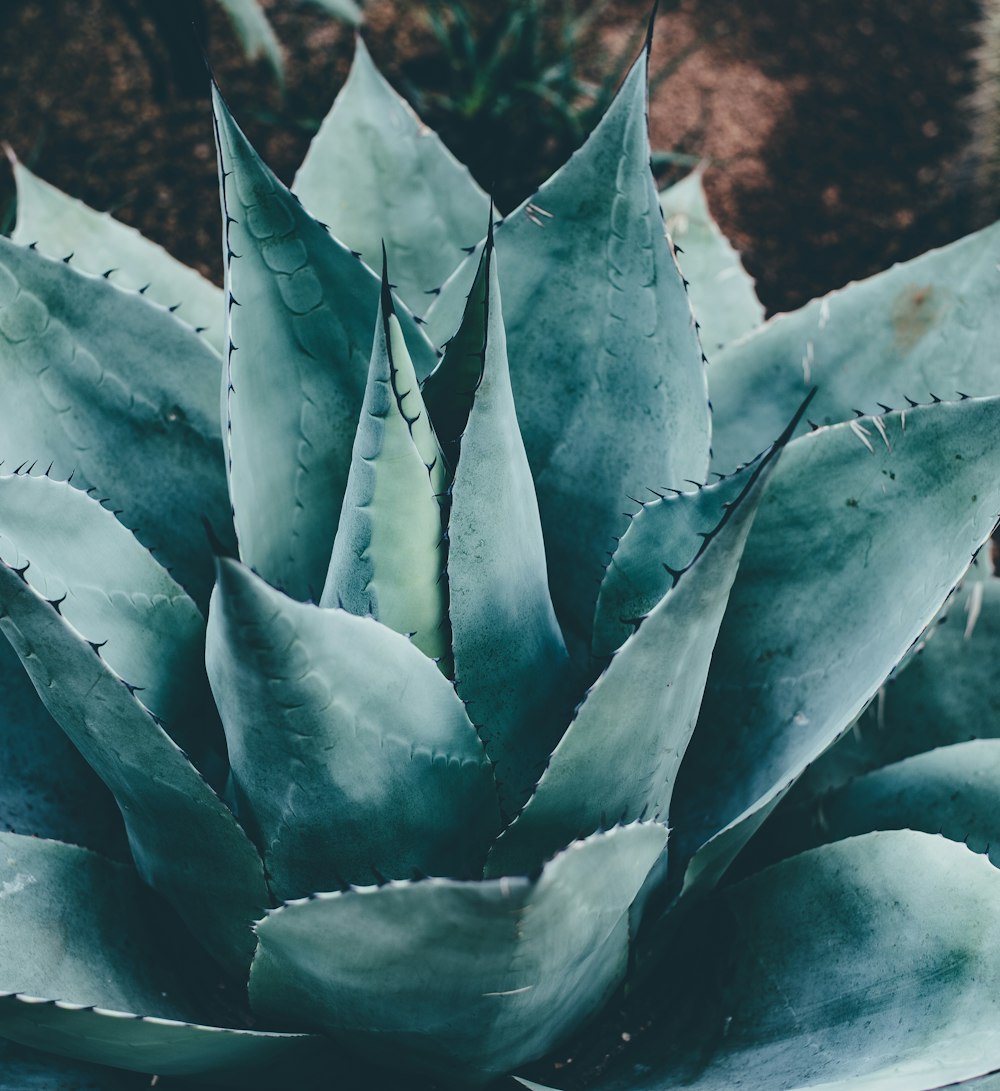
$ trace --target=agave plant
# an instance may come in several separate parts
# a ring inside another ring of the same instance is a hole
[[[585,146],[522,207],[498,219],[486,196],[386,85],[360,43],[352,73],[289,192],[255,154],[215,90],[226,263],[224,294],[124,227],[66,198],[19,166],[16,239],[0,244],[1,437],[9,471],[0,477],[0,626],[13,648],[5,672],[0,938],[0,1088],[138,1088],[152,1074],[246,1087],[482,1085],[515,1073],[564,1088],[934,1088],[1000,1069],[997,872],[957,840],[990,835],[1000,788],[978,750],[962,762],[941,749],[853,802],[816,837],[786,838],[811,820],[835,746],[931,623],[993,528],[1000,505],[997,227],[766,324],[739,262],[711,224],[697,175],[661,197],[652,185],[645,118],[647,48]],[[680,243],[713,365],[714,457],[702,344],[663,217]],[[977,573],[963,593],[994,609],[995,587]],[[906,693],[921,656],[889,688]]]

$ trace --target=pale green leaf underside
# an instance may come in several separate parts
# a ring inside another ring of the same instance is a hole
[[[728,860],[740,846],[739,827],[773,805],[783,790],[851,724],[902,655],[924,629],[992,529],[1000,503],[1000,398],[935,405],[822,429],[788,446],[762,504],[746,549],[716,647],[699,724],[680,774],[671,815],[678,857],[687,860],[726,828]]]
[[[84,640],[100,645],[102,658],[117,675],[142,692],[142,702],[172,730],[196,735],[198,724],[189,722],[204,711],[198,699],[210,700],[204,681],[204,620],[193,601],[112,513],[90,496],[64,482],[24,474],[0,475],[0,560],[11,568],[24,571],[24,579],[42,598],[58,603],[59,612]]]
[[[538,878],[468,883],[434,880],[349,891],[291,904],[274,912],[258,925],[259,948],[249,977],[251,1002],[261,1013],[326,1030],[386,1063],[481,1084],[543,1053],[600,1008],[625,974],[628,945],[627,908],[666,841],[665,827],[649,824],[623,827],[576,844],[549,863]]]
[[[409,355],[386,286],[376,326],[371,363],[340,520],[320,605],[339,606],[359,616],[370,615],[400,634],[411,635],[414,645],[441,664],[444,673],[451,674],[447,582],[444,575],[446,551],[442,508],[448,483],[443,459],[427,415]]]
[[[221,289],[133,228],[63,192],[32,173],[18,160],[12,165],[17,189],[17,221],[10,238],[21,245],[35,244],[49,258],[62,259],[71,254],[73,266],[86,273],[102,275],[111,271],[109,279],[123,289],[142,290],[146,299],[174,309],[177,317],[200,331],[207,342],[221,354],[224,344],[224,296]]]
[[[258,0],[219,0],[234,28],[247,58],[251,60],[265,59],[281,83],[284,79],[284,71],[281,47],[263,9]]]
[[[115,796],[124,817],[132,851],[141,876],[173,905],[194,933],[221,963],[239,975],[247,966],[254,946],[248,925],[269,903],[260,858],[225,806],[147,710],[92,649],[53,608],[6,566],[0,563],[0,629],[12,643],[46,707]]]
[[[659,198],[670,237],[681,250],[677,260],[686,279],[693,312],[699,323],[702,344],[708,353],[732,342],[763,322],[764,307],[756,297],[753,280],[743,268],[739,255],[719,229],[709,210],[702,182],[702,169],[697,169],[672,186],[660,192]]]
[[[314,220],[257,156],[233,120],[218,92],[213,90],[222,177],[229,340],[222,397],[227,426],[230,488],[241,558],[269,581],[299,599],[318,599],[324,583],[348,475],[355,432],[361,409],[379,300],[379,282],[375,275]],[[435,353],[408,313],[400,311],[400,320],[418,377],[426,375],[435,362]]]
[[[641,622],[632,636],[618,649],[606,670],[585,696],[575,718],[556,747],[538,787],[515,822],[502,835],[489,856],[487,875],[528,874],[566,844],[612,823],[650,817],[665,823],[677,773],[696,723],[715,642],[754,516],[774,464],[773,458],[758,467],[735,507],[710,527],[711,539],[701,539],[705,549]]]
[[[994,304],[1000,284],[1000,223],[972,235],[810,303],[798,311],[771,319],[764,327],[712,359],[710,390],[713,407],[713,445],[716,464],[722,470],[762,447],[780,429],[813,384],[820,388],[809,415],[820,424],[850,419],[855,409],[874,413],[879,402],[900,408],[907,397],[926,403],[931,392],[948,400],[957,390],[976,397],[1000,392],[995,349],[1000,337],[1000,309]]]
[[[14,650],[4,638],[0,642],[0,749],[4,757],[0,767],[0,829],[72,842],[118,857],[128,857],[119,811],[109,793],[41,703]]]
[[[8,465],[37,460],[40,467],[53,463],[53,474],[83,487],[94,486],[117,508],[198,602],[207,602],[212,563],[200,518],[208,517],[225,539],[230,537],[218,404],[219,362],[217,354],[198,336],[168,312],[106,281],[0,238],[0,375],[5,393],[0,408],[0,447]]]
[[[694,926],[680,941],[688,954],[644,996],[636,1017],[650,1023],[627,1047],[597,1040],[594,1053],[611,1044],[619,1053],[602,1076],[587,1085],[597,1091],[664,1091],[673,1087],[704,1091],[783,1091],[795,1088],[836,1088],[840,1091],[929,1091],[1000,1068],[1000,957],[1000,928],[995,909],[1000,890],[1000,877],[986,860],[943,838],[904,831],[878,833],[825,847],[784,862],[721,893],[700,908]]]
[[[704,479],[708,461],[709,429],[705,371],[686,293],[667,240],[649,163],[646,123],[646,56],[634,66],[612,106],[580,151],[495,231],[513,386],[545,535],[553,602],[571,644],[585,657],[603,558],[622,527],[627,494]],[[438,344],[455,334],[479,258],[473,255],[448,282],[427,316],[431,336]]]
[[[494,764],[505,817],[513,816],[529,796],[571,714],[568,655],[550,598],[539,513],[511,390],[497,270],[492,249],[488,247],[469,298],[461,340],[484,345],[481,376],[461,441],[460,453],[451,492],[447,570],[450,595],[450,617],[457,688]],[[453,377],[442,371],[444,382]]]
[[[419,314],[429,305],[429,292],[439,287],[465,257],[462,248],[476,244],[485,233],[490,205],[488,197],[432,131],[427,128],[378,71],[362,40],[358,38],[350,75],[313,140],[291,188],[315,217],[329,226],[333,235],[377,268],[382,243],[387,249],[395,287],[401,299]]]
[[[370,619],[292,601],[234,562],[222,561],[208,629],[208,670],[226,730],[234,776],[249,820],[259,834],[273,891],[281,899],[386,878],[409,878],[413,871],[468,877],[480,874],[488,847],[500,827],[493,775],[480,741],[453,687],[427,657],[403,637]]]
[[[133,1073],[113,1072],[105,1068],[67,1060],[19,1046],[11,1042],[0,1041],[0,1091],[148,1091],[148,1078]]]
[[[948,604],[942,619],[929,630],[919,652],[912,656],[905,669],[889,679],[877,698],[848,733],[807,770],[796,790],[815,796],[828,788],[842,785],[852,777],[935,747],[977,738],[1000,736],[1000,673],[997,669],[997,653],[1000,648],[1000,580],[993,577],[977,578],[970,576]]]

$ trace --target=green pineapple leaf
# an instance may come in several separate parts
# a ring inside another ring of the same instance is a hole
[[[686,886],[712,884],[788,785],[854,721],[893,667],[932,618],[995,523],[1000,504],[999,398],[933,405],[832,426],[795,441],[786,449],[750,535],[716,647],[700,720],[680,774],[670,816],[677,862],[691,862]],[[809,632],[822,632],[822,640],[802,639]]]
[[[350,466],[353,441],[362,404],[379,295],[379,279],[307,213],[255,153],[232,118],[218,91],[213,88],[224,212],[229,341],[223,391],[227,430],[229,481],[241,559],[269,581],[299,600],[320,598]],[[434,352],[409,315],[401,310],[398,317],[418,378],[425,376],[435,362]]]
[[[208,629],[208,668],[227,734],[233,773],[241,797],[240,811],[258,832],[272,889],[280,900],[342,885],[410,877],[413,872],[464,877],[481,874],[486,852],[500,825],[494,778],[480,741],[453,688],[434,664],[406,639],[374,621],[339,610],[298,603],[270,587],[236,562],[222,559]]]
[[[453,395],[473,398],[462,432],[451,495],[447,567],[456,686],[494,764],[504,815],[511,818],[528,798],[570,715],[569,660],[549,594],[543,541],[531,475],[518,426],[510,380],[496,264],[491,233],[470,295],[457,344],[478,346],[474,356],[479,368],[474,386],[453,386]],[[447,356],[438,373],[440,383],[460,383],[470,376]]]
[[[628,906],[667,840],[664,826],[638,823],[574,844],[546,865],[539,876],[472,883],[436,880],[357,889],[291,903],[269,914],[256,928],[260,945],[249,976],[251,1003],[262,1015],[324,1030],[386,1063],[478,1085],[546,1052],[579,1022],[596,1013],[624,976],[628,955]]]
[[[376,268],[383,243],[387,249],[398,296],[419,314],[429,305],[429,292],[439,287],[464,257],[463,248],[479,242],[489,209],[489,199],[472,177],[380,74],[359,36],[349,77],[313,140],[291,188],[311,213],[327,225],[334,236]]]
[[[713,447],[716,464],[723,469],[767,443],[814,384],[819,390],[810,414],[820,425],[846,420],[857,410],[873,413],[880,402],[900,405],[905,394],[921,403],[935,393],[947,400],[960,391],[972,397],[997,393],[995,346],[1000,338],[1000,310],[994,304],[1000,285],[1000,223],[823,297],[790,314],[777,316],[751,335],[712,358],[710,389],[713,407]]]
[[[197,601],[206,602],[211,582],[211,556],[200,519],[208,517],[226,540],[229,508],[219,428],[218,391],[220,360],[202,339],[163,309],[108,282],[0,238],[0,371],[6,391],[0,407],[0,445],[6,458],[50,463],[56,478],[73,474],[76,485],[96,487],[116,505]]]
[[[691,306],[700,326],[701,340],[706,352],[710,353],[736,340],[762,323],[765,309],[756,296],[753,279],[744,270],[738,254],[719,229],[709,210],[702,182],[703,171],[699,168],[660,193],[659,197],[669,235],[678,250],[678,261],[688,283]]]
[[[10,239],[24,246],[35,245],[44,255],[58,260],[72,254],[72,264],[81,271],[104,276],[123,289],[141,290],[146,298],[174,310],[178,318],[202,333],[205,340],[220,354],[224,346],[224,297],[221,289],[131,227],[113,218],[109,213],[96,211],[33,174],[24,164],[12,156],[12,165],[17,191],[17,220]]]
[[[572,648],[586,657],[602,557],[622,528],[625,498],[649,487],[678,486],[686,479],[703,480],[708,465],[709,427],[705,372],[694,324],[681,276],[668,244],[649,164],[646,106],[647,59],[645,53],[632,68],[615,101],[583,147],[528,200],[496,228],[496,244],[512,378],[526,451],[532,469],[545,538],[553,602]],[[452,336],[457,329],[479,258],[474,255],[452,276],[427,314],[428,328],[437,344]]]
[[[438,661],[446,676],[451,674],[447,581],[445,575],[444,506],[448,481],[444,461],[425,408],[383,269],[382,295],[368,380],[344,501],[321,602],[321,606],[339,606],[361,616],[369,614],[396,632],[412,636],[413,643],[428,656]]]
[[[712,896],[678,937],[675,959],[662,968],[656,985],[643,991],[631,1005],[631,1041],[623,1046],[620,1035],[591,1035],[576,1056],[574,1069],[601,1060],[604,1071],[587,1084],[596,1091],[653,1091],[676,1086],[698,1091],[725,1091],[737,1085],[750,1091],[812,1087],[842,1091],[929,1091],[1000,1069],[1000,957],[1000,930],[995,909],[1000,892],[1000,876],[988,861],[945,839],[909,830],[859,837],[797,856]]]

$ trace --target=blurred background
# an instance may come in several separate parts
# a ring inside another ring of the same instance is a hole
[[[662,0],[656,32],[650,114],[655,170],[664,185],[704,160],[711,210],[743,256],[769,312],[782,310],[990,223],[1000,212],[1000,0]],[[351,0],[4,0],[0,47],[0,136],[33,171],[96,208],[109,210],[221,282],[220,228],[212,130],[200,40],[236,116],[269,164],[288,182],[348,71],[360,8]],[[648,0],[425,0],[365,0],[360,30],[381,70],[508,212],[565,160],[594,124],[644,39]],[[10,171],[0,165],[0,230],[9,231],[15,212]]]

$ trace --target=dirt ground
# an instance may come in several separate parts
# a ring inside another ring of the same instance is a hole
[[[707,159],[706,185],[716,217],[741,250],[770,311],[794,307],[815,295],[966,233],[996,217],[997,195],[975,190],[971,163],[968,96],[973,87],[978,0],[770,0],[750,6],[735,0],[683,0],[660,15],[652,67],[678,60],[676,71],[657,88],[650,107],[653,147]],[[221,272],[214,154],[203,72],[191,40],[168,50],[143,17],[143,0],[6,0],[0,39],[0,134],[35,171],[95,206],[110,209],[218,280]],[[227,20],[208,2],[204,35],[215,73],[238,118],[279,175],[289,180],[346,73],[352,50],[352,33],[316,9],[286,0],[266,4],[287,56],[288,85],[282,98],[265,66],[245,63]],[[448,63],[428,28],[422,4],[369,0],[365,36],[377,61],[397,85],[439,81]],[[489,179],[508,204],[528,193],[570,150],[548,142],[540,154],[527,154],[535,133],[464,131],[447,116],[426,118],[480,174],[486,149],[515,145],[502,161],[522,164],[508,177]],[[647,0],[618,0],[600,21],[601,43],[611,53],[647,15]],[[10,210],[10,183],[5,173],[0,180],[0,210]]]

